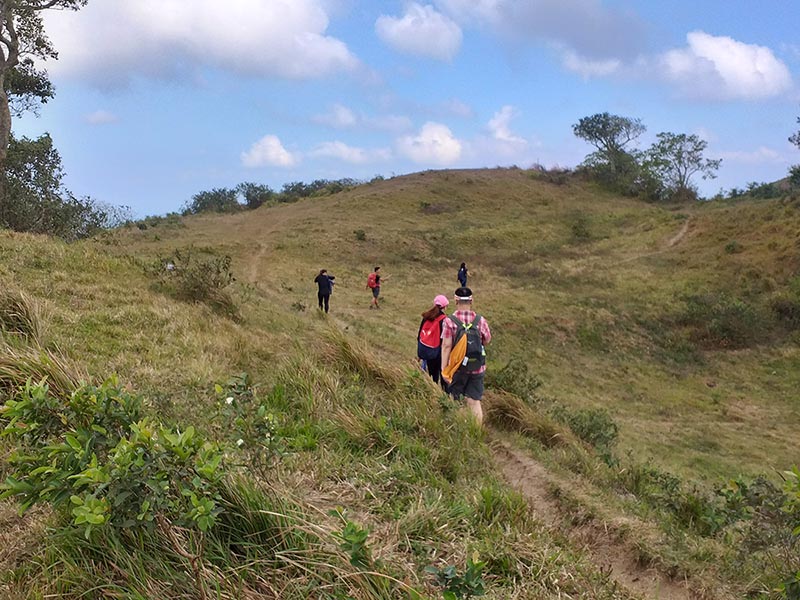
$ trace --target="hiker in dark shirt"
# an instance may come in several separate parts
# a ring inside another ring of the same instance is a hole
[[[335,277],[327,274],[327,270],[322,268],[314,280],[314,281],[318,286],[318,294],[319,310],[324,309],[327,314],[329,311],[329,302],[333,287]]]
[[[459,269],[457,277],[461,287],[467,287],[467,279],[469,272],[464,262],[462,262]]]

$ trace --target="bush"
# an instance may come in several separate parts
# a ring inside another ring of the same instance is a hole
[[[21,292],[13,292],[9,290],[0,292],[0,333],[13,338],[20,338],[24,341],[39,346],[43,345],[45,330],[45,321],[42,317],[40,304]]]
[[[71,515],[71,523],[83,529],[87,539],[95,527],[108,526],[119,528],[167,526],[173,524],[205,531],[212,526],[219,509],[216,503],[220,478],[218,470],[222,457],[215,445],[204,442],[190,426],[182,431],[169,429],[141,417],[141,399],[124,391],[113,378],[99,387],[83,386],[75,391],[66,402],[50,393],[46,384],[27,384],[13,400],[8,400],[2,408],[2,416],[9,421],[2,434],[11,437],[21,449],[9,459],[13,472],[1,487],[0,498],[17,497],[23,510],[38,502],[48,502],[57,510]]]
[[[689,295],[684,298],[686,307],[684,312],[679,318],[679,323],[691,327],[695,338],[710,345],[725,348],[745,348],[760,340],[763,329],[763,325],[755,308],[743,300],[720,293],[710,293]]]
[[[235,319],[239,318],[238,308],[226,289],[235,281],[231,268],[231,257],[227,255],[223,256],[210,256],[200,257],[193,248],[186,250],[176,250],[172,256],[158,259],[155,264],[150,266],[147,271],[156,278],[160,286],[180,300],[207,304],[216,311]]]
[[[606,409],[583,409],[571,412],[562,406],[556,405],[551,410],[553,417],[558,421],[567,425],[577,437],[588,443],[598,450],[602,455],[610,457],[610,453],[618,437],[618,427]]]
[[[488,386],[500,389],[512,394],[529,403],[536,402],[536,394],[543,382],[534,374],[530,370],[527,365],[520,358],[514,358],[499,370],[491,370],[487,372],[486,378],[486,382]]]

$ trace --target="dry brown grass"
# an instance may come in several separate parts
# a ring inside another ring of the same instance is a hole
[[[88,375],[71,361],[56,353],[38,348],[25,347],[19,348],[4,344],[0,344],[0,391],[9,393],[25,385],[27,381],[31,380],[35,382],[46,381],[53,395],[63,398],[68,397],[81,383],[90,381]]]
[[[17,290],[5,290],[0,293],[0,332],[11,339],[19,339],[25,343],[32,344],[38,346],[45,346],[47,322],[42,303],[25,293]]]
[[[486,392],[482,402],[487,424],[502,430],[517,432],[536,440],[546,447],[550,448],[563,445],[579,445],[578,441],[569,429],[553,422],[548,416],[539,413],[517,397],[501,390],[491,390]]]

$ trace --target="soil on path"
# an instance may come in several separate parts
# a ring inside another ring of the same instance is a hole
[[[498,468],[510,485],[526,497],[535,515],[549,528],[557,529],[575,544],[583,547],[597,566],[621,587],[642,598],[661,600],[692,600],[700,597],[681,582],[674,581],[656,569],[642,565],[636,560],[633,549],[629,547],[606,524],[591,522],[564,530],[568,516],[551,494],[554,479],[542,465],[509,443],[494,436],[490,445]]]

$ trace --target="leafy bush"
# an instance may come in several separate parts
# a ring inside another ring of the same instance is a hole
[[[726,253],[731,254],[740,253],[743,249],[741,244],[737,240],[732,240],[726,244],[724,249]]]
[[[359,229],[354,231],[355,239],[359,241],[365,241],[367,238],[366,233],[363,229]]]
[[[467,559],[467,567],[463,575],[459,574],[455,566],[449,565],[443,568],[439,568],[432,566],[426,567],[425,571],[433,576],[435,584],[442,590],[444,600],[467,599],[485,594],[485,585],[481,575],[486,563],[480,561],[476,553]]]
[[[618,436],[618,427],[606,409],[582,409],[572,412],[560,405],[555,405],[551,410],[553,417],[558,421],[567,425],[576,436],[595,447],[603,456],[609,457]]]
[[[535,402],[537,391],[543,383],[535,374],[533,374],[525,362],[518,358],[514,358],[499,370],[493,369],[487,372],[486,379],[486,384],[492,387],[498,388],[515,395],[521,399],[529,403]]]
[[[695,338],[710,345],[727,348],[743,348],[751,345],[760,339],[763,329],[763,325],[755,308],[743,300],[721,293],[708,293],[685,296],[684,301],[686,306],[685,311],[679,318],[679,323],[691,327]]]
[[[216,446],[202,440],[191,426],[182,431],[170,429],[141,417],[141,399],[124,391],[114,378],[99,387],[86,385],[78,389],[65,401],[52,395],[46,384],[28,384],[2,406],[2,416],[9,421],[2,433],[18,443],[19,449],[10,458],[12,473],[1,487],[0,498],[18,497],[24,510],[37,502],[49,502],[58,511],[70,514],[72,523],[84,529],[85,536],[89,538],[94,528],[108,525],[115,528],[182,526],[205,531],[211,527],[219,510],[217,503],[222,455]]]
[[[239,316],[238,308],[226,289],[235,281],[231,268],[231,256],[199,256],[193,248],[185,250],[176,250],[173,255],[159,259],[146,270],[155,277],[161,287],[179,299],[190,302],[206,303],[217,311],[236,320]]]
[[[190,201],[185,204],[183,208],[183,215],[199,214],[206,212],[228,213],[237,212],[244,208],[238,201],[238,193],[237,189],[223,188],[216,188],[208,191],[203,191],[193,195]]]

